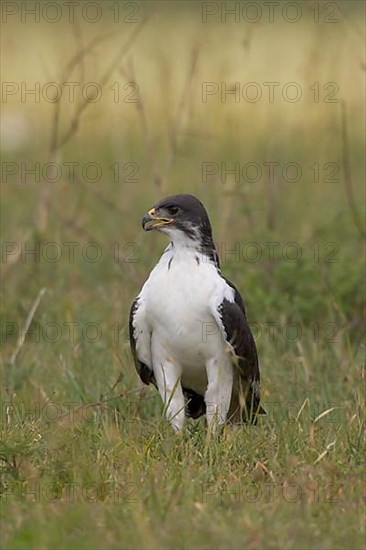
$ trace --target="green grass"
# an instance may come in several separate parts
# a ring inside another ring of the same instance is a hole
[[[1,544],[4,549],[197,548],[306,549],[365,549],[364,434],[365,419],[363,317],[364,313],[363,264],[364,244],[348,202],[342,159],[340,104],[313,103],[309,95],[298,103],[221,103],[219,97],[202,104],[201,82],[297,81],[306,89],[314,82],[337,81],[346,106],[353,194],[360,216],[363,212],[364,97],[360,29],[362,5],[339,2],[348,11],[337,25],[314,25],[308,15],[296,25],[281,23],[254,25],[200,23],[200,8],[163,3],[130,50],[152,141],[150,150],[136,104],[115,104],[110,97],[86,108],[75,136],[57,153],[58,162],[98,162],[103,169],[100,182],[70,183],[65,176],[51,187],[49,207],[41,204],[43,181],[36,183],[30,174],[22,183],[19,173],[2,184],[2,241],[20,246],[21,255],[2,253],[1,452]],[[165,245],[163,236],[142,233],[140,218],[162,193],[195,192],[207,204],[222,259],[223,272],[242,291],[256,338],[261,365],[263,405],[268,412],[255,426],[225,427],[218,436],[207,436],[203,420],[188,422],[185,432],[177,437],[162,417],[162,403],[154,388],[141,388],[130,354],[127,333],[129,307]],[[76,50],[79,37],[71,25],[22,24],[10,21],[3,36],[3,65],[9,82],[59,80],[62,67]],[[3,151],[4,162],[48,162],[53,104],[24,102],[14,95],[3,107],[3,114],[20,116],[28,129],[22,142]],[[291,184],[277,174],[272,202],[265,171],[257,183],[216,175],[203,181],[202,162],[263,164],[269,160],[301,165],[302,180]],[[121,35],[106,41],[84,61],[84,81],[96,81],[130,29],[121,26]],[[137,182],[113,181],[112,163],[137,163]],[[322,171],[317,183],[309,167],[316,162],[337,164],[337,181],[328,181]],[[20,330],[42,288],[45,292],[33,314],[28,334],[15,359]],[[81,40],[117,29],[106,23],[99,27],[81,24]],[[99,243],[102,257],[94,263],[86,259],[90,241]],[[287,244],[296,242],[302,256],[293,262],[283,256]],[[61,128],[67,128],[75,106],[62,102]],[[250,242],[260,247],[261,256],[255,263],[242,253]],[[63,255],[54,263],[46,258],[48,243],[57,243]],[[193,44],[200,48],[196,69],[187,80]],[[110,248],[117,242],[125,262],[117,263]],[[107,85],[127,81],[117,68]],[[25,255],[25,248],[40,247],[40,259]],[[79,242],[72,263],[66,243]],[[268,258],[268,242],[279,243],[272,259]],[[156,171],[163,179],[162,189],[153,181]],[[77,81],[82,73],[79,66],[69,78]],[[172,133],[178,145],[173,154],[169,137]],[[186,81],[188,91],[176,118]],[[239,245],[239,257],[227,252]],[[47,210],[47,225],[39,223]]]

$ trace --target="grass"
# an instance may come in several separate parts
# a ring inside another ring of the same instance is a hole
[[[272,24],[201,23],[197,4],[155,4],[156,12],[111,75],[106,86],[135,79],[139,84],[139,103],[115,103],[108,94],[82,112],[77,129],[64,146],[51,148],[50,138],[56,108],[53,103],[25,101],[16,93],[4,106],[3,161],[15,163],[19,172],[2,180],[2,325],[1,544],[4,549],[45,548],[143,548],[360,549],[365,547],[364,424],[363,262],[364,242],[348,198],[353,193],[358,214],[362,216],[363,197],[364,103],[360,27],[362,4],[340,2],[342,17],[337,25],[313,24],[309,13],[293,26],[278,19]],[[257,343],[261,365],[263,404],[268,414],[254,427],[225,427],[219,437],[207,436],[203,421],[187,423],[186,431],[177,437],[162,417],[162,404],[155,390],[140,386],[131,358],[126,331],[129,307],[166,243],[162,236],[141,233],[140,217],[163,194],[181,191],[196,193],[208,207],[225,274],[242,290]],[[2,40],[3,69],[8,82],[60,81],[63,69],[80,44],[117,29],[104,19],[98,28],[87,24],[22,24],[14,18],[8,22]],[[250,82],[299,82],[305,94],[300,102],[221,103],[219,94],[203,104],[201,82]],[[119,34],[103,41],[71,74],[69,80],[97,82],[132,27],[122,26]],[[315,103],[306,91],[314,82],[336,82],[347,112],[348,152],[351,180],[344,177],[341,104]],[[63,167],[61,180],[51,185],[27,173],[22,180],[22,163],[56,161]],[[80,171],[75,182],[69,182],[64,162],[98,163],[102,178],[94,183]],[[228,169],[252,162],[262,167],[262,176],[256,183],[241,174],[238,180],[221,170],[223,161]],[[62,137],[81,104],[62,100],[59,131]],[[282,174],[283,165],[297,162],[303,173],[298,182],[289,183]],[[264,162],[280,163],[271,189]],[[216,163],[218,171],[205,180],[201,169],[204,162]],[[126,179],[129,161],[138,165],[137,183]],[[332,182],[324,165],[330,162],[337,171]],[[298,257],[292,262],[290,243],[297,243]],[[254,262],[249,244],[259,247],[260,255]],[[29,329],[23,343],[19,338],[28,318]],[[119,162],[118,183],[110,166]],[[314,178],[314,162],[319,162],[319,179]],[[269,257],[269,243],[278,243]],[[26,252],[36,247],[36,255]]]

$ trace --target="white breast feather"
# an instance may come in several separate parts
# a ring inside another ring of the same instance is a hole
[[[178,251],[168,247],[146,282],[139,296],[140,308],[136,312],[133,324],[135,332],[137,357],[146,364],[151,365],[151,342],[154,338],[155,349],[158,349],[158,361],[171,360],[180,364],[182,372],[182,382],[197,391],[204,391],[207,381],[205,369],[208,361],[222,357],[226,348],[226,335],[218,309],[223,300],[234,301],[234,291],[219,274],[215,266],[205,257],[190,249],[182,249]]]

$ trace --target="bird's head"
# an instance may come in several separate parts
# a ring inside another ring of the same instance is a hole
[[[212,240],[212,234],[210,222],[204,206],[197,198],[189,194],[179,194],[164,198],[157,203],[142,219],[142,226],[145,231],[158,230],[166,234],[174,244],[178,244],[197,243],[199,246]]]

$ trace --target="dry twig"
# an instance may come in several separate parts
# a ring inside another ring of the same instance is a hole
[[[346,107],[344,100],[341,103],[341,127],[342,149],[343,168],[344,178],[344,185],[349,206],[354,222],[362,237],[366,235],[364,226],[357,208],[353,189],[350,160],[348,131]]]
[[[10,360],[10,364],[12,365],[14,364],[19,353],[25,341],[26,336],[33,318],[42,298],[46,291],[46,288],[42,288],[39,292],[27,316],[24,328],[20,332],[19,337],[16,349],[15,349]]]

